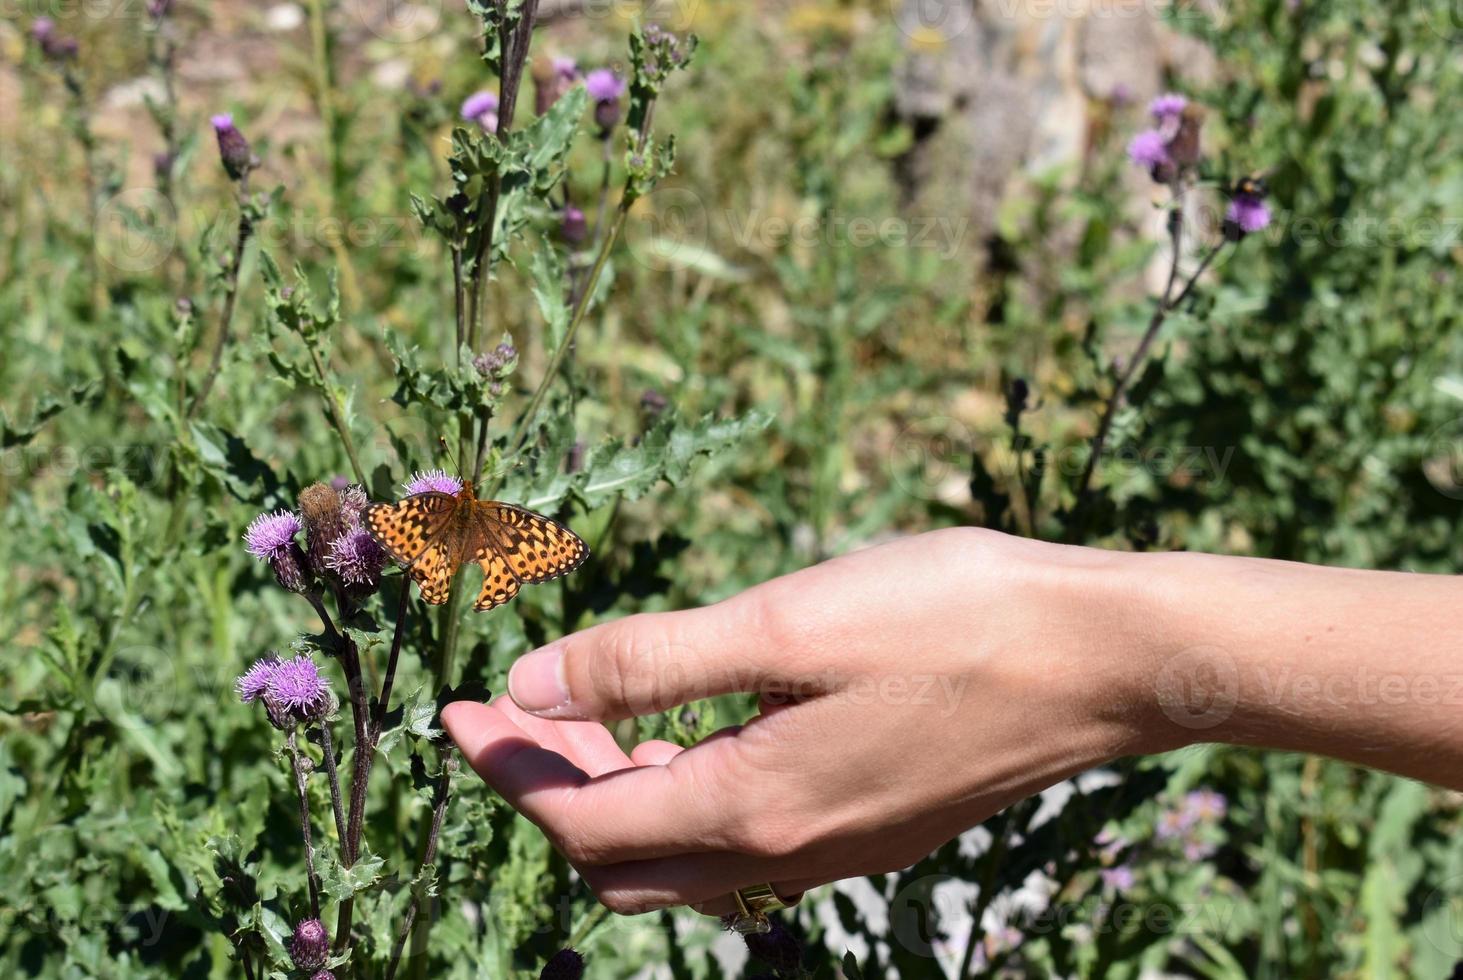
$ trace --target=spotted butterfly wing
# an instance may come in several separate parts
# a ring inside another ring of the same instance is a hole
[[[523,584],[539,584],[573,571],[588,557],[588,548],[574,532],[552,520],[521,507],[497,501],[478,501],[469,486],[457,495],[437,492],[418,493],[395,503],[370,504],[364,512],[366,529],[391,557],[407,569],[427,603],[442,604],[450,597],[451,578],[464,563],[478,563],[485,575],[473,609],[485,611],[512,600]]]
[[[389,556],[405,567],[419,587],[423,600],[432,604],[445,603],[450,594],[450,580],[458,565],[452,563],[448,547],[459,512],[459,500],[455,495],[433,491],[412,495],[396,503],[376,503],[368,505],[363,514],[366,529]]]

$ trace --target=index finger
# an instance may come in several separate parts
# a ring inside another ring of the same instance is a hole
[[[558,753],[546,749],[495,706],[473,702],[456,702],[443,709],[442,720],[469,764],[504,799],[545,831],[573,863],[591,866],[712,850],[736,850],[731,831],[737,826],[742,794],[725,792],[735,778],[738,751],[736,737],[715,739],[681,753],[665,765],[627,768],[592,777]]]

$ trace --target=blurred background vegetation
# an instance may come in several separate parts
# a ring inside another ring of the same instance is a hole
[[[626,31],[642,15],[703,40],[695,64],[657,107],[657,127],[678,137],[677,170],[632,214],[523,480],[540,487],[607,440],[694,449],[639,494],[558,495],[597,558],[563,587],[530,590],[504,610],[464,620],[451,682],[500,688],[511,659],[546,637],[631,611],[695,605],[884,537],[960,523],[1119,548],[1194,549],[1366,567],[1457,572],[1463,483],[1459,265],[1463,257],[1463,23],[1446,0],[1387,6],[1359,0],[1257,0],[1214,6],[807,2],[724,4],[686,0],[645,13],[637,4],[547,4],[535,51],[624,68]],[[415,469],[439,466],[440,414],[397,400],[396,342],[443,361],[453,354],[450,258],[413,216],[410,196],[444,192],[448,135],[463,97],[488,84],[471,18],[453,2],[408,6],[337,0],[272,5],[176,3],[161,28],[141,0],[104,6],[13,4],[0,26],[0,559],[5,668],[0,690],[0,965],[12,977],[233,977],[227,930],[244,880],[271,913],[292,920],[304,876],[275,734],[230,688],[247,662],[316,627],[239,545],[249,518],[351,468],[314,392],[277,370],[260,254],[301,269],[320,297],[333,270],[341,295],[326,390],[340,402],[378,500]],[[790,917],[810,972],[867,976],[1447,976],[1462,953],[1463,848],[1457,795],[1315,758],[1204,747],[1100,772],[995,818],[907,872],[825,888]],[[533,976],[546,956],[573,939],[597,976],[756,976],[740,943],[690,912],[608,920],[535,832],[474,783],[463,783],[449,813],[422,976]],[[1079,521],[1074,492],[1113,372],[1142,334],[1165,263],[1155,187],[1123,157],[1150,95],[1166,87],[1207,106],[1205,188],[1190,218],[1212,241],[1229,179],[1266,172],[1277,222],[1225,255],[1166,329],[1121,412]],[[234,332],[216,391],[193,420],[177,411],[217,326],[239,211],[206,120],[231,111],[261,160],[252,188],[270,201],[244,257]],[[523,359],[503,411],[519,411],[551,354],[530,286],[531,236],[492,286],[488,334],[510,333]],[[425,800],[397,760],[370,813],[395,862],[416,853]],[[693,741],[751,708],[724,699],[640,723],[640,733]],[[603,149],[587,134],[570,154],[569,195],[594,217]],[[402,684],[427,682],[440,622],[421,617]],[[43,15],[80,45],[75,61],[46,59],[30,33]],[[389,881],[373,891],[364,927],[381,936],[406,899]],[[528,229],[577,261],[547,210]]]

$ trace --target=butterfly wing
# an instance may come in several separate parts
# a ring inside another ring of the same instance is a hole
[[[447,493],[428,492],[410,496],[397,503],[370,503],[363,512],[363,524],[373,538],[394,560],[406,567],[413,580],[417,582],[423,599],[430,604],[442,604],[449,598],[451,577],[455,569],[448,553],[448,532],[457,513],[458,499]]]
[[[496,501],[484,501],[478,505],[487,545],[497,544],[496,553],[523,584],[538,584],[566,574],[578,568],[588,556],[589,549],[581,538],[568,528],[546,517],[521,507]]]
[[[473,607],[477,611],[486,611],[510,601],[520,590],[521,582],[503,555],[499,553],[493,543],[483,543],[478,548],[473,558],[482,568],[484,574],[483,583]]]

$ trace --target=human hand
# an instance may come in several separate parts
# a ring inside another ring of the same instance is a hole
[[[732,912],[731,890],[768,881],[787,899],[829,880],[901,869],[1008,804],[1117,755],[1158,748],[1148,723],[1153,669],[1119,554],[1031,542],[973,529],[951,529],[868,549],[780,578],[705,609],[633,616],[573,634],[519,659],[509,676],[510,701],[452,703],[443,722],[476,771],[503,797],[541,827],[608,907],[624,914],[684,903],[716,915]],[[665,742],[642,742],[627,757],[599,722],[656,712],[703,697],[742,691],[760,694],[761,713],[744,727],[724,730],[687,751]]]

